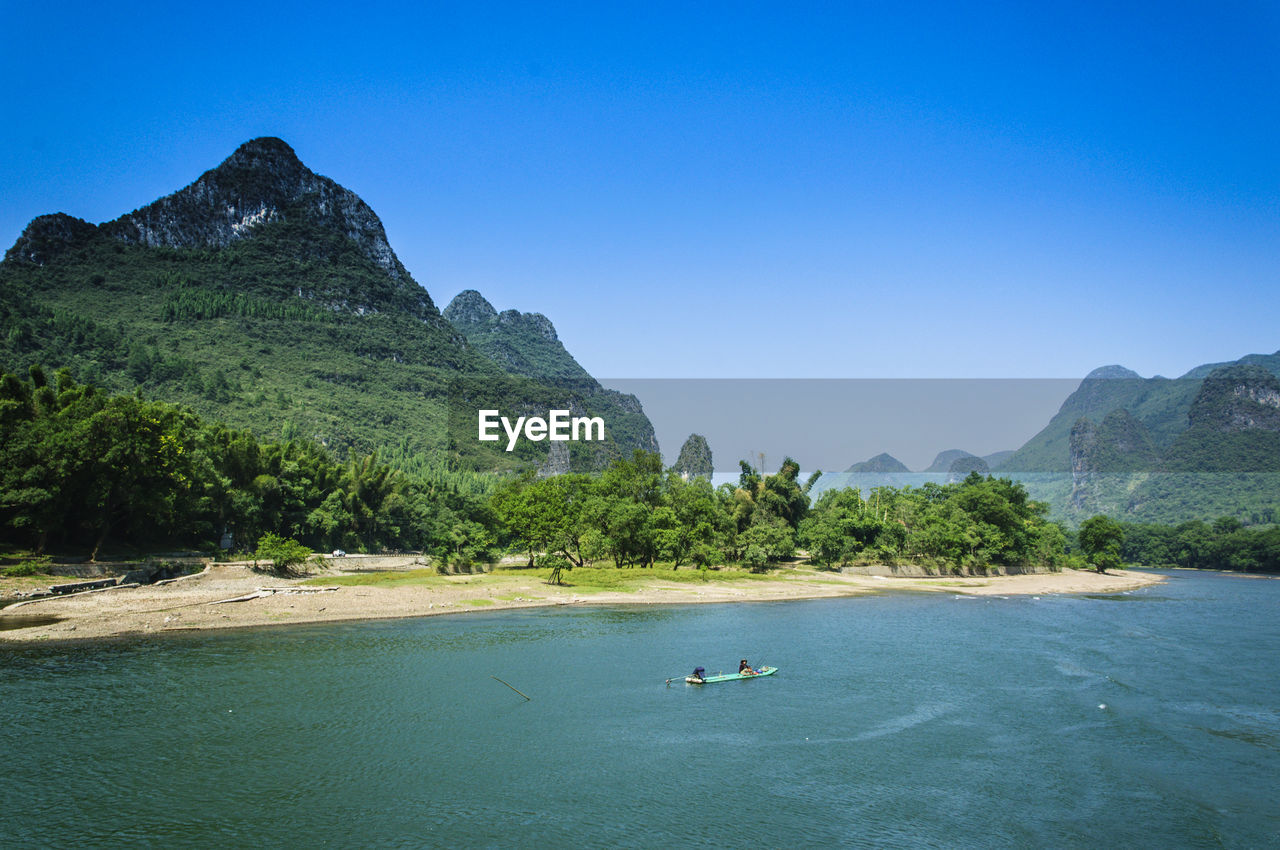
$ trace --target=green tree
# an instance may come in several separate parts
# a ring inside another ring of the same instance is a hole
[[[548,583],[555,585],[563,585],[563,571],[573,569],[573,564],[566,559],[558,555],[552,554],[540,556],[538,560],[538,566],[544,568],[549,568],[550,572],[548,578]]]
[[[783,518],[760,513],[742,535],[743,542],[748,550],[757,549],[763,552],[767,561],[775,562],[791,556],[795,548],[795,533]],[[753,569],[758,569],[762,566],[755,557],[748,559]]]
[[[266,562],[271,564],[274,573],[284,576],[305,574],[305,570],[301,569],[312,553],[309,547],[295,540],[281,537],[269,531],[260,538],[254,557],[255,565],[259,562]]]
[[[1103,573],[1110,568],[1118,568],[1122,562],[1120,553],[1124,540],[1124,529],[1119,523],[1104,515],[1097,515],[1081,523],[1078,533],[1079,546],[1085,555],[1095,566],[1099,573]]]
[[[729,530],[731,520],[723,510],[708,479],[700,476],[687,479],[673,471],[668,474],[665,482],[664,505],[656,510],[653,519],[657,532],[660,557],[671,561],[674,569],[688,560],[700,566],[708,564],[714,559],[714,552]]]
[[[803,487],[798,483],[799,464],[790,457],[785,457],[778,473],[765,477],[756,496],[757,507],[771,515],[782,518],[792,530],[796,529],[807,513],[810,504],[807,492],[808,488],[816,478],[811,476],[809,483]]]

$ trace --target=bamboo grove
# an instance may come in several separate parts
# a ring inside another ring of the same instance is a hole
[[[359,551],[438,548],[469,521],[488,517],[483,502],[460,494],[457,484],[408,478],[370,454],[340,463],[312,442],[261,443],[251,433],[204,422],[186,409],[134,395],[109,396],[89,385],[77,385],[64,369],[51,380],[36,366],[26,381],[8,373],[0,378],[0,518],[4,543],[46,551],[84,551],[95,558],[103,546],[140,550],[179,546],[215,549],[222,543],[249,551],[266,532],[298,540],[315,549],[348,548]]]

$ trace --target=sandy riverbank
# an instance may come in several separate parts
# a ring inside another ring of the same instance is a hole
[[[429,576],[367,585],[337,586],[349,573],[332,569],[311,583],[269,577],[237,564],[213,564],[202,573],[169,584],[109,590],[40,600],[34,603],[0,609],[0,641],[72,640],[214,629],[423,616],[481,610],[580,604],[662,604],[767,601],[849,596],[889,590],[908,590],[1000,596],[1119,592],[1162,581],[1161,576],[1120,570],[1106,575],[1082,572],[983,578],[891,578],[796,570],[782,571],[770,580],[717,581],[704,584],[664,580],[662,571],[652,571],[640,587],[625,591],[550,586],[536,576],[515,571],[473,576]],[[261,588],[276,589],[273,593],[242,601],[221,601],[254,594]],[[411,559],[405,559],[404,569],[412,569]]]

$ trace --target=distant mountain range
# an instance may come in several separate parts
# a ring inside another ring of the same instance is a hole
[[[1174,521],[1232,516],[1250,525],[1280,521],[1280,397],[1280,383],[1274,371],[1280,357],[1250,356],[1234,363],[1196,369],[1192,378],[1179,379],[1178,385],[1194,384],[1195,391],[1184,411],[1179,403],[1176,413],[1186,417],[1170,439],[1169,415],[1142,418],[1125,407],[1115,407],[1098,422],[1085,416],[1076,420],[1069,435],[1070,489],[1066,507],[1068,516],[1083,517],[1097,512],[1135,519]],[[1167,385],[1157,384],[1146,387],[1151,393],[1173,395]],[[1138,398],[1143,408],[1152,408],[1150,395]],[[1175,398],[1186,399],[1186,386],[1178,386]]]
[[[864,461],[856,463],[844,471],[848,473],[878,473],[882,474],[910,472],[909,468],[903,463],[887,453],[882,453]]]
[[[512,455],[476,442],[475,411],[483,405],[525,414],[560,407],[606,417],[609,440],[593,446],[577,446],[556,464],[592,469],[633,448],[657,449],[652,429],[636,398],[605,390],[564,351],[549,320],[537,314],[496,313],[478,293],[464,293],[446,318],[395,256],[376,213],[353,192],[309,170],[280,138],[253,139],[184,189],[99,226],[59,212],[32,220],[0,264],[0,367],[21,373],[31,364],[69,368],[75,378],[115,391],[140,391],[269,438],[310,437],[338,453],[380,451],[385,459],[406,467],[430,463],[477,469],[549,464],[548,443],[524,443]]]
[[[1003,470],[1023,472],[1057,472],[1070,470],[1070,434],[1077,421],[1082,417],[1098,423],[1114,410],[1125,409],[1144,426],[1158,450],[1166,450],[1189,427],[1191,407],[1205,379],[1215,371],[1233,365],[1254,365],[1274,375],[1280,375],[1280,352],[1269,355],[1249,355],[1231,363],[1204,364],[1175,379],[1161,377],[1145,378],[1121,366],[1108,366],[1093,370],[1066,400],[1048,424],[1001,465]]]
[[[966,475],[973,470],[984,474],[997,467],[1013,454],[1012,450],[996,452],[985,456],[980,457],[959,449],[950,449],[939,453],[935,458],[932,464],[923,471],[933,473],[961,473]]]
[[[1248,355],[1235,362],[1200,365],[1178,379],[1146,378],[1118,365],[1091,371],[1041,431],[1015,452],[1000,452],[982,459],[957,448],[940,452],[928,469],[907,476],[905,466],[886,454],[848,468],[850,486],[919,484],[926,480],[952,480],[985,467],[1024,482],[1035,497],[1049,502],[1056,516],[1075,521],[1100,512],[1128,519],[1174,522],[1230,515],[1252,524],[1280,521],[1280,400],[1280,352],[1269,355]]]
[[[887,453],[882,453],[865,461],[853,464],[842,473],[829,474],[819,479],[814,492],[815,496],[825,489],[846,487],[857,488],[865,493],[876,487],[887,486],[893,487],[918,486],[926,482],[950,483],[962,480],[973,472],[986,476],[990,471],[990,467],[985,459],[962,450],[950,449],[939,453],[931,465],[922,471],[913,472],[903,463]],[[997,457],[1010,451],[992,456]]]
[[[949,449],[939,453],[928,467],[918,472],[925,473],[962,473],[962,477],[972,471],[978,471],[984,474],[1006,458],[1012,455],[1013,451],[1000,451],[984,457],[979,457],[961,449]],[[865,461],[855,463],[845,470],[845,473],[856,474],[875,473],[890,474],[909,473],[913,471],[893,456],[886,453],[882,453]]]

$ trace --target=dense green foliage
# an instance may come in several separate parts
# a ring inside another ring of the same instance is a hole
[[[1099,573],[1121,566],[1122,558],[1121,552],[1124,539],[1124,528],[1118,523],[1105,515],[1097,515],[1083,522],[1078,531],[1078,540],[1080,548],[1084,555],[1095,567]]]
[[[1166,525],[1130,523],[1124,525],[1124,539],[1121,552],[1124,561],[1151,566],[1172,566],[1188,568],[1280,573],[1280,526],[1246,527],[1233,517],[1222,517],[1211,524],[1200,521],[1191,521],[1174,526]]]
[[[661,559],[677,566],[690,563],[701,565],[735,560],[737,535],[726,510],[727,494],[713,490],[706,478],[687,481],[673,472],[663,470],[659,455],[637,451],[632,458],[615,461],[599,477],[565,475],[537,480],[527,475],[509,482],[494,494],[492,505],[502,523],[506,539],[528,554],[532,566],[537,552],[545,552],[578,567],[607,557],[618,565],[650,566]]]
[[[287,576],[301,573],[300,569],[311,554],[311,549],[298,541],[284,538],[269,532],[260,538],[254,557],[254,561],[270,565],[277,574]]]
[[[917,564],[936,570],[984,569],[990,565],[1045,564],[1056,568],[1065,562],[1065,537],[1060,527],[1044,520],[1045,506],[1028,500],[1024,489],[1012,482],[972,475],[963,482],[946,486],[931,484],[919,489],[876,488],[865,500],[857,490],[829,490],[811,507],[808,493],[814,478],[802,485],[798,480],[799,466],[788,458],[776,474],[764,475],[744,462],[738,485],[713,489],[704,477],[686,479],[673,470],[663,471],[656,456],[637,452],[633,459],[616,462],[599,477],[567,476],[539,480],[528,476],[508,482],[494,496],[493,505],[509,541],[527,553],[530,565],[537,564],[537,553],[545,552],[580,568],[605,557],[620,565],[649,566],[660,560],[677,566],[741,563],[757,570],[790,557],[804,546],[815,562],[834,565],[868,561]]]
[[[312,442],[261,443],[252,434],[205,422],[186,409],[129,395],[112,396],[74,381],[64,369],[52,382],[36,367],[28,379],[0,375],[0,523],[6,543],[45,549],[83,549],[95,552],[105,544],[143,548],[169,544],[214,548],[223,537],[288,570],[304,550],[423,550],[435,555],[440,565],[465,569],[492,558],[500,548],[524,552],[530,566],[546,567],[557,581],[563,571],[607,560],[618,566],[742,564],[760,570],[807,548],[815,562],[833,565],[867,561],[916,564],[933,571],[983,571],[992,566],[1064,564],[1065,536],[1020,484],[975,473],[956,484],[874,488],[865,499],[857,489],[829,490],[813,505],[809,495],[818,474],[801,483],[798,464],[789,458],[771,475],[743,463],[738,483],[714,489],[707,479],[664,470],[658,455],[640,451],[610,464],[602,473],[537,477],[531,472],[497,479],[462,476],[453,481],[439,468],[420,478],[394,469],[373,453],[338,461]]]
[[[961,482],[945,485],[929,482],[918,488],[877,487],[864,499],[857,489],[831,490],[824,492],[801,527],[801,539],[816,560],[828,563],[873,562],[916,563],[926,567],[983,570],[989,565],[1005,566],[1035,564],[1059,569],[1065,562],[1065,534],[1059,526],[1046,520],[1047,505],[1030,500],[1024,487],[1011,481],[972,474]]]
[[[141,388],[145,395],[188,406],[200,414],[252,430],[260,439],[312,438],[344,457],[394,445],[407,437],[410,454],[437,453],[444,447],[448,381],[458,374],[501,376],[496,367],[459,349],[446,327],[432,327],[403,314],[328,310],[305,294],[338,286],[325,281],[338,274],[347,288],[385,288],[383,271],[357,256],[343,269],[297,255],[302,250],[323,248],[290,239],[284,223],[263,226],[261,236],[221,250],[173,250],[116,244],[101,235],[68,249],[45,267],[7,261],[0,265],[0,320],[7,332],[0,344],[0,362],[16,370],[51,361],[65,366],[77,380],[118,392]]]
[[[1168,472],[1136,476],[1108,476],[1100,480],[1099,489],[1108,488],[1117,496],[1118,510],[1111,514],[1119,519],[1135,522],[1174,524],[1215,516],[1232,516],[1244,524],[1254,526],[1276,522],[1280,512],[1280,473],[1214,472],[1183,473]]]
[[[521,468],[546,462],[547,444],[525,444],[511,454],[475,440],[475,411],[481,406],[526,413],[567,407],[607,417],[607,445],[573,446],[574,467],[598,469],[634,446],[651,447],[652,429],[639,406],[598,387],[560,386],[507,372],[483,353],[465,345],[416,284],[395,283],[345,236],[309,224],[300,212],[298,218],[257,225],[253,236],[220,249],[172,249],[123,244],[92,228],[76,243],[61,245],[43,266],[11,259],[0,264],[0,366],[22,373],[35,364],[60,363],[78,381],[116,392],[141,390],[145,396],[183,405],[205,417],[250,430],[263,441],[311,439],[341,458],[377,452],[384,461],[406,471],[445,467],[449,471]]]
[[[162,315],[165,321],[207,320],[232,317],[333,323],[337,316],[331,311],[324,311],[305,301],[282,302],[260,298],[242,293],[179,284],[171,289],[163,304]]]
[[[1184,432],[1164,456],[1162,469],[1169,472],[1271,474],[1280,473],[1280,431],[1262,431],[1254,430],[1225,433],[1202,427],[1194,427]]]
[[[492,523],[483,500],[441,480],[414,480],[369,454],[339,462],[312,442],[260,443],[251,433],[204,422],[186,409],[129,395],[113,396],[73,381],[65,369],[52,382],[36,367],[27,381],[10,374],[0,377],[0,526],[5,542],[44,549],[97,551],[107,542],[119,547],[196,546],[212,549],[227,535],[240,550],[251,547],[266,533],[296,539],[314,549],[344,548],[359,551],[408,548],[448,554],[491,543],[482,529]]]

